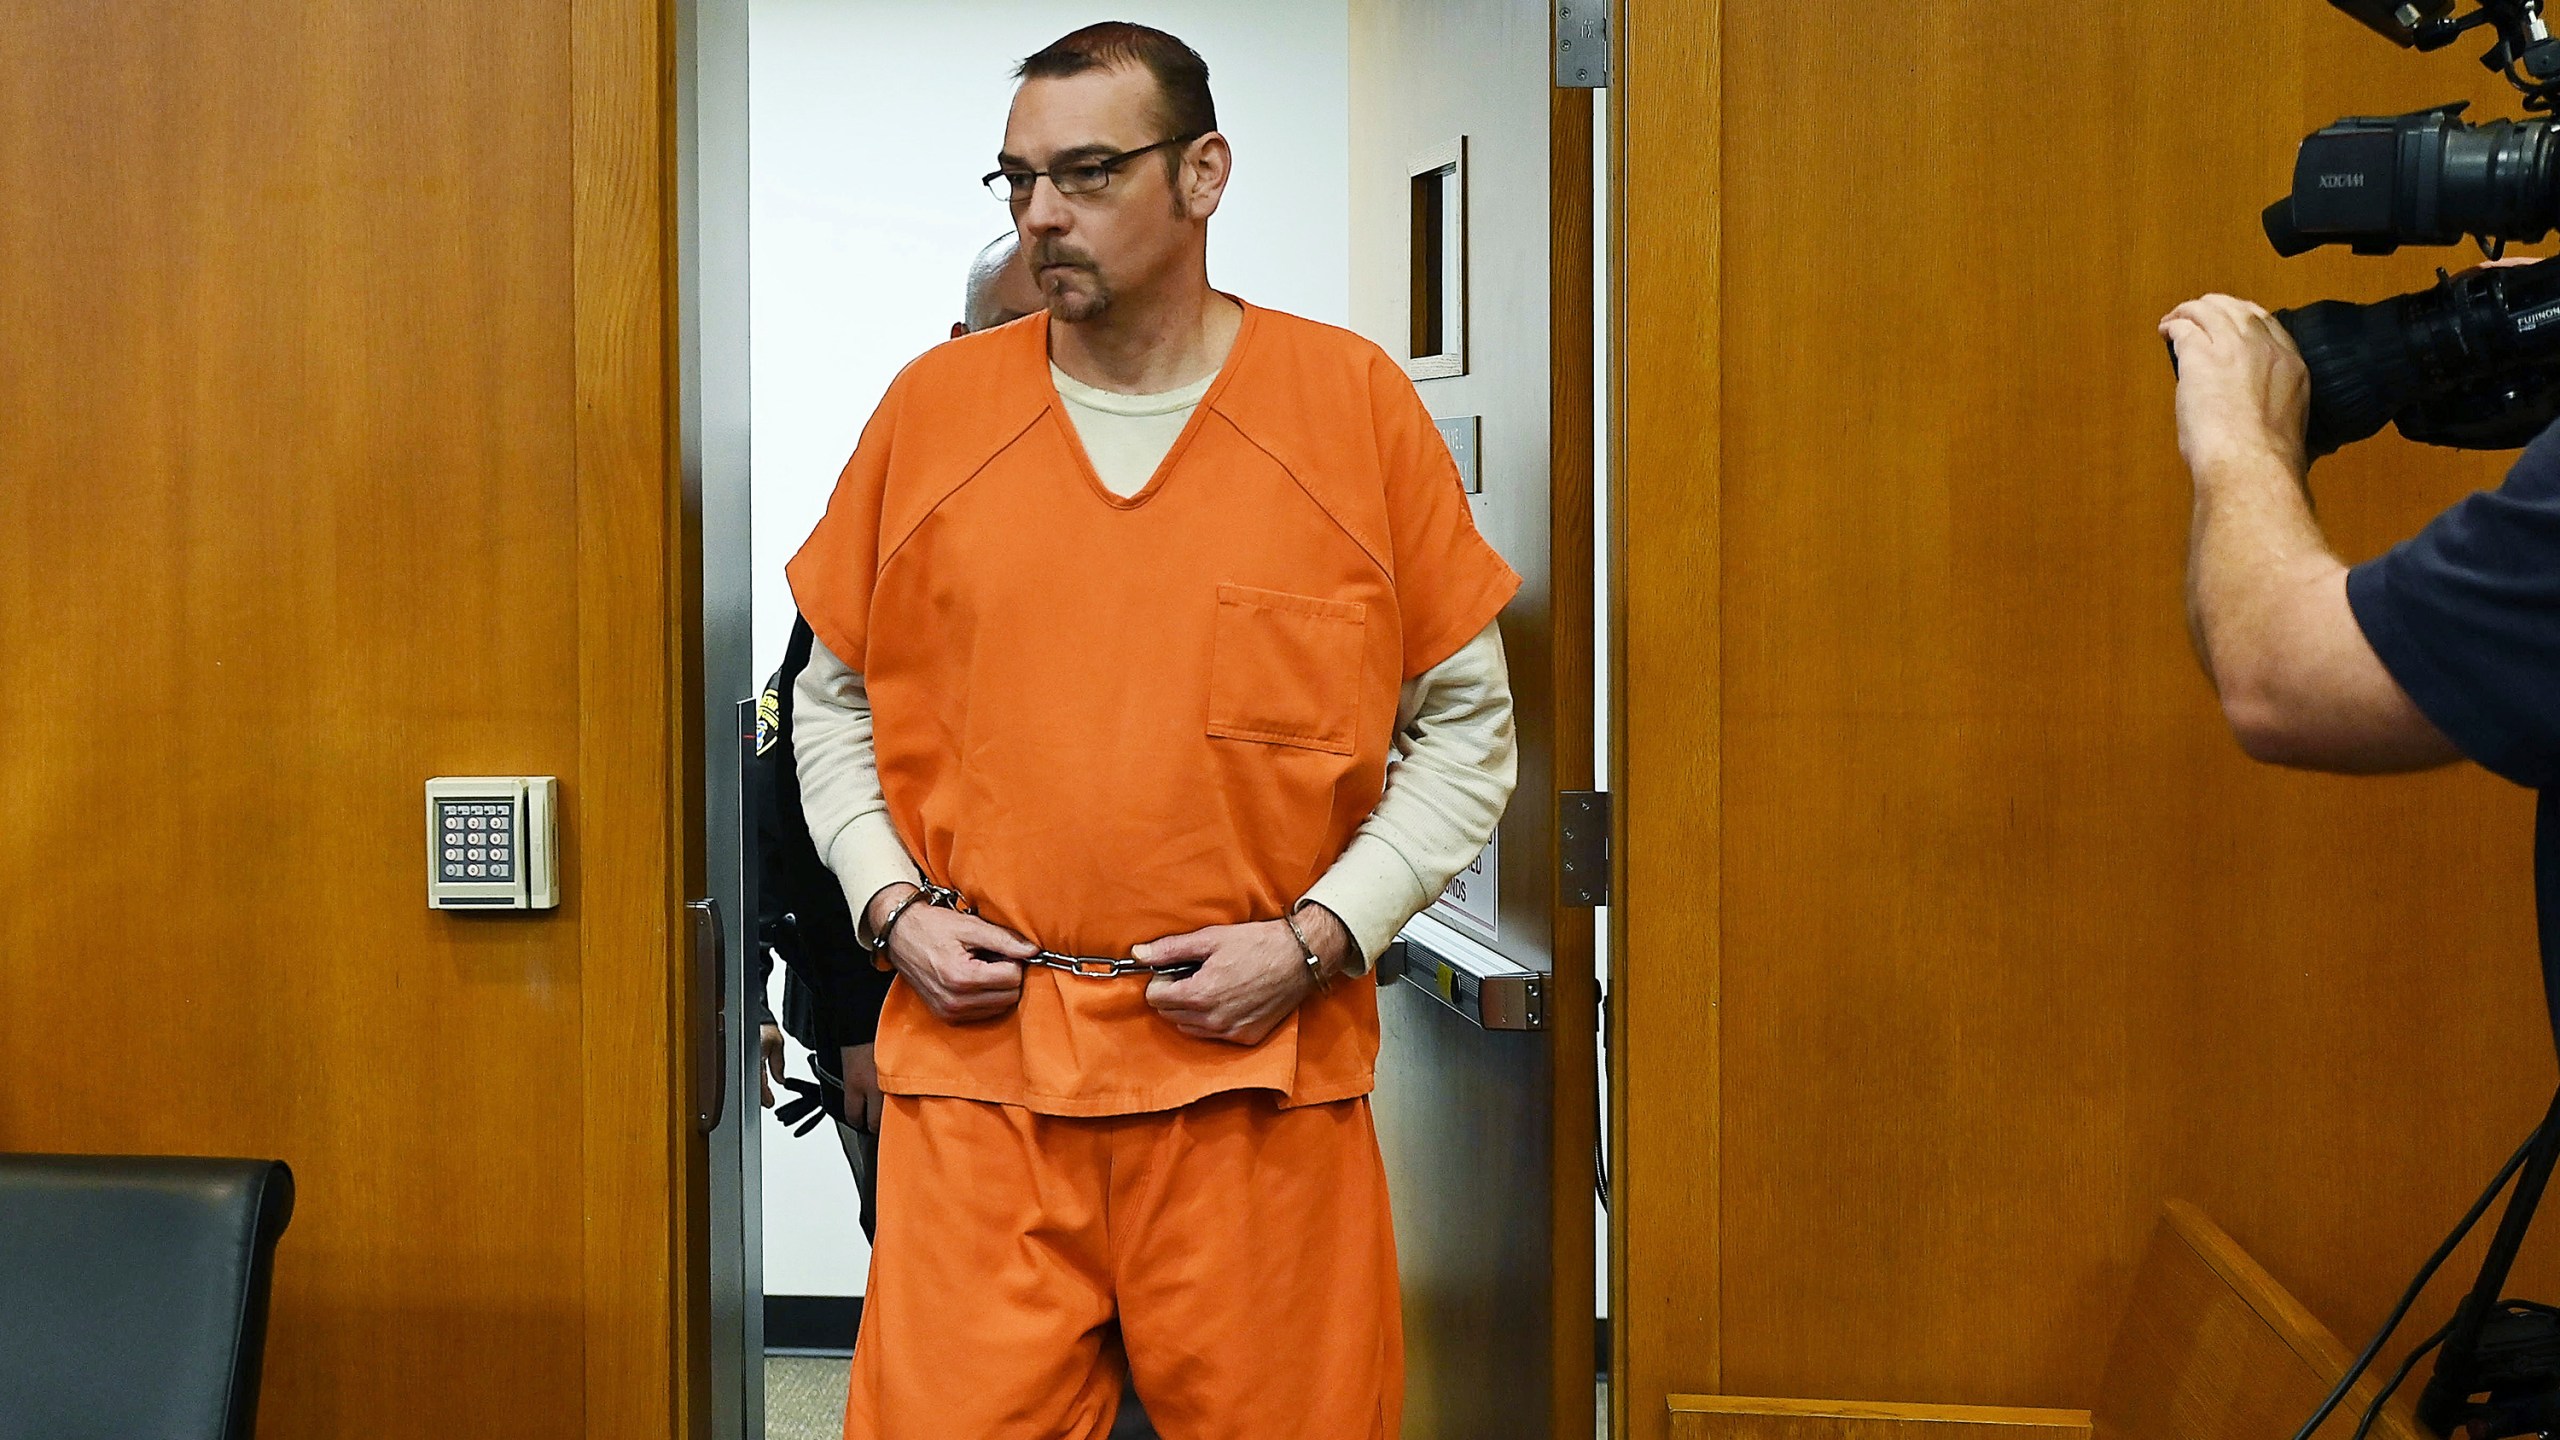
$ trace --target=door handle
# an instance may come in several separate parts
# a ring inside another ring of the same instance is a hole
[[[725,1111],[728,1053],[725,972],[725,933],[716,899],[687,901],[694,965],[695,1015],[693,1095],[698,1130],[707,1134],[717,1127]]]
[[[1380,984],[1403,980],[1483,1029],[1499,1031],[1536,1031],[1548,1028],[1544,973],[1520,965],[1484,947],[1444,942],[1409,931],[1392,944],[1377,966]]]

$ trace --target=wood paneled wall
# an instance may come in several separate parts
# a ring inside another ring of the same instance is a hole
[[[1634,1435],[1658,1436],[1672,1391],[2085,1407],[2151,1218],[2171,1195],[2199,1203],[2331,1327],[2355,1341],[2539,1113],[2554,1077],[2533,971],[2528,796],[2469,768],[2392,781],[2319,778],[2251,765],[2232,744],[2188,649],[2180,604],[2189,486],[2173,445],[2170,374],[2151,326],[2177,300],[2218,288],[2281,304],[2415,289],[2451,252],[2278,261],[2256,228],[2304,133],[2331,120],[2476,95],[2489,115],[2515,108],[2464,54],[2404,55],[2317,0],[2237,7],[2186,0],[2068,12],[2014,0],[1928,0],[1889,17],[1759,0],[1626,0],[1619,30],[1619,790],[1623,828],[1615,1030],[1620,1395]],[[2320,465],[2313,486],[2340,551],[2365,558],[2503,471],[2505,457],[2422,450],[2390,437]],[[2538,1242],[2517,1288],[2549,1296],[2560,1277]],[[2450,1304],[2452,1281],[2411,1323],[2420,1336]]]
[[[0,746],[0,1149],[274,1155],[294,1166],[299,1208],[280,1253],[261,1429],[268,1437],[686,1434],[697,1421],[681,1361],[700,1280],[684,1254],[687,1135],[675,943],[689,814],[677,758],[699,747],[682,679],[684,535],[669,442],[667,14],[655,0],[554,0],[541,4],[32,3],[0,22]],[[472,772],[557,774],[564,781],[564,907],[550,915],[454,917],[425,908],[422,780]]]

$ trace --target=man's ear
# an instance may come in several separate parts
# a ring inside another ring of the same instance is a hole
[[[957,321],[951,326],[949,338],[954,339],[960,338],[970,333],[969,328],[965,321]]]
[[[1222,133],[1212,132],[1201,140],[1188,168],[1184,212],[1190,218],[1206,220],[1215,214],[1232,172],[1232,150]]]

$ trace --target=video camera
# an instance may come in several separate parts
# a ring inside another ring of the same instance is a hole
[[[2429,289],[2365,305],[2329,300],[2276,314],[2302,351],[2311,379],[2309,449],[2319,457],[2394,424],[2411,440],[2459,448],[2500,449],[2522,447],[2560,415],[2560,260],[2445,274]],[[2338,243],[2360,254],[2390,254],[2403,245],[2447,245],[2473,238],[2494,259],[2509,242],[2537,242],[2560,226],[2560,126],[2550,119],[2463,121],[2464,103],[2399,116],[2346,118],[2304,139],[2290,193],[2264,212],[2264,229],[2278,253],[2288,257]],[[2473,10],[2455,17],[2456,0],[2330,0],[2334,6],[2405,48],[2437,51],[2477,28],[2495,33],[2482,63],[2509,78],[2528,112],[2551,112],[2560,101],[2560,52],[2539,0],[2479,0]]]

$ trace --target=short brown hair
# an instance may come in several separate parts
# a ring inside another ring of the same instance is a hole
[[[1159,118],[1166,128],[1165,138],[1202,135],[1218,129],[1206,62],[1184,42],[1165,32],[1129,22],[1103,22],[1075,30],[1022,61],[1013,72],[1017,80],[1066,78],[1091,71],[1141,64],[1154,77],[1158,92]],[[1168,159],[1178,166],[1178,155]]]

